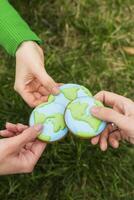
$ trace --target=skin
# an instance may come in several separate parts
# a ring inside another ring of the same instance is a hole
[[[21,173],[25,173],[32,172],[36,163],[40,157],[46,146],[46,144],[40,141],[36,140],[36,138],[39,134],[42,128],[41,125],[37,125],[34,127],[29,128],[27,126],[20,124],[16,124],[7,123],[5,130],[0,131],[0,135],[4,137],[8,137],[9,138],[4,138],[0,140],[0,175],[9,174]],[[98,100],[102,101],[106,106],[110,106],[112,108],[104,107],[93,107],[91,111],[94,116],[100,119],[104,120],[108,122],[113,122],[118,128],[118,130],[114,131],[111,125],[108,125],[106,129],[102,133],[102,134],[96,137],[92,138],[91,143],[94,145],[99,144],[102,151],[105,151],[110,144],[114,148],[118,148],[120,140],[125,140],[133,144],[134,144],[134,102],[129,99],[116,94],[109,92],[103,91],[98,93],[95,97]]]
[[[104,107],[94,107],[91,109],[92,115],[102,120],[109,122],[113,122],[117,127],[112,128],[111,124],[108,124],[107,128],[102,132],[102,134],[91,139],[91,143],[94,145],[99,144],[101,150],[104,151],[108,148],[109,145],[113,147],[114,148],[118,148],[119,146],[119,142],[124,140],[134,144],[134,102],[131,100],[122,96],[118,95],[117,94],[105,91],[102,91],[95,95],[96,99],[102,102],[107,106],[111,107],[112,108]],[[118,131],[117,129],[118,126]]]
[[[44,56],[43,51],[40,46],[36,43],[31,41],[27,41],[22,43],[16,52],[16,72],[14,88],[22,97],[26,102],[29,106],[34,107],[38,105],[43,102],[47,101],[49,94],[59,94],[58,84],[48,75],[44,67]],[[46,144],[40,141],[36,140],[36,138],[41,130],[41,125],[36,125],[35,127],[29,128],[27,126],[20,124],[14,125],[16,124],[6,123],[6,130],[0,131],[0,135],[4,137],[9,137],[0,140],[0,175],[31,172],[44,150],[46,146]],[[92,114],[96,117],[100,119],[104,120],[108,122],[113,122],[119,129],[111,133],[112,128],[109,124],[102,134],[94,138],[92,138],[91,143],[95,145],[95,144],[99,144],[102,151],[105,151],[110,144],[114,148],[118,148],[120,140],[124,140],[128,141],[134,145],[134,102],[126,98],[116,94],[108,92],[103,91],[98,93],[95,97],[98,100],[102,101],[106,106],[110,106],[112,108],[94,107],[92,110]]]
[[[57,84],[47,73],[44,67],[44,55],[43,51],[39,45],[35,42],[31,41],[27,41],[22,43],[16,52],[16,68],[14,89],[15,89],[30,107],[34,107],[48,100],[48,94],[53,94],[55,95],[59,93],[58,87],[62,84]],[[41,125],[36,125],[35,127],[29,128],[27,126],[20,124],[14,125],[16,124],[6,123],[6,130],[0,131],[0,135],[4,137],[8,137],[9,138],[0,139],[0,175],[8,174],[23,173],[27,173],[33,171],[34,167],[44,150],[46,146],[46,144],[36,139],[36,138],[41,130]]]
[[[34,107],[47,100],[49,94],[56,94],[60,93],[58,88],[59,84],[55,83],[55,81],[49,76],[44,67],[44,54],[42,49],[36,42],[28,41],[27,42],[23,42],[16,52],[16,72],[14,88],[21,96],[30,107]]]
[[[33,171],[35,165],[39,159],[42,153],[46,147],[46,143],[40,141],[35,138],[39,135],[39,133],[42,129],[42,125],[37,125],[33,127],[28,128],[30,127],[20,124],[15,124],[7,123],[6,125],[6,129],[1,131],[0,130],[0,135],[4,137],[8,137],[0,140],[0,175],[10,174],[23,173],[28,173]]]

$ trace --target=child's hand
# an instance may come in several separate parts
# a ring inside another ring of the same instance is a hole
[[[0,131],[0,135],[4,137],[8,137],[9,138],[0,139],[0,175],[9,174],[24,173],[28,173],[33,171],[35,165],[39,159],[46,146],[46,144],[38,140],[36,140],[36,138],[41,130],[42,129],[42,125],[37,125],[33,127],[29,128],[27,126],[20,124],[14,125],[16,124],[7,123],[6,126],[6,130]]]
[[[92,114],[96,117],[105,121],[110,122],[113,124],[109,123],[107,127],[102,133],[102,134],[91,139],[91,143],[95,145],[99,143],[101,150],[104,151],[107,149],[109,143],[113,148],[118,148],[120,139],[121,140],[125,140],[133,144],[134,144],[134,102],[129,99],[119,95],[110,92],[102,91],[95,95],[96,99],[101,101],[107,106],[109,106],[113,108],[99,107],[94,107],[92,110]]]
[[[40,46],[36,43],[31,41],[26,41],[28,42],[23,42],[21,46],[18,49],[16,53],[16,76],[14,88],[22,97],[28,104],[29,106],[34,107],[43,102],[47,100],[47,97],[49,93],[55,94],[59,93],[58,84],[54,82],[54,80],[49,76],[45,70],[44,65],[44,55],[42,50]]]

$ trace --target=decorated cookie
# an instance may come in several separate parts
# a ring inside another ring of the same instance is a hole
[[[64,119],[64,113],[65,109],[62,105],[53,103],[50,102],[44,103],[35,108],[32,113],[30,117],[30,121],[29,122],[30,126],[32,126],[36,124],[40,124],[44,125],[43,129],[38,138],[39,139],[46,142],[53,142],[61,139],[67,134],[68,130],[68,129],[66,126]]]
[[[69,103],[66,109],[65,116],[65,121],[70,131],[76,136],[78,136],[82,138],[87,138],[87,139],[95,136],[99,134],[104,130],[106,126],[106,122],[100,120],[96,118],[91,115],[90,110],[93,106],[103,106],[103,104],[92,97],[80,97]]]
[[[76,99],[77,98],[85,96],[92,96],[91,92],[86,88],[83,86],[76,84],[65,84],[61,86],[60,87],[60,94],[55,96],[54,95],[50,95],[48,99],[49,102],[54,102],[64,106],[65,108],[68,104],[68,103]]]

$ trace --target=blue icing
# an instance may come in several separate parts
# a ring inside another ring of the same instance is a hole
[[[84,97],[80,97],[80,98],[74,100],[73,102],[79,102],[84,103],[88,103],[89,107],[95,106],[94,105],[94,98],[93,97],[85,96]]]
[[[64,97],[63,93],[58,94],[60,95],[55,96],[55,100],[54,101],[55,103],[59,103],[59,104],[64,106],[65,108],[69,102],[69,100],[68,99]]]
[[[55,99],[54,102],[62,105],[65,107],[67,106],[70,101],[70,100],[66,98],[62,92],[64,89],[69,88],[79,88],[79,90],[77,92],[77,97],[87,96],[88,98],[88,94],[81,88],[81,85],[75,84],[65,84],[59,87],[61,92],[61,93],[55,96],[54,95]]]
[[[73,134],[77,135],[78,131],[80,133],[89,133],[89,137],[94,135],[95,136],[99,134],[104,130],[106,126],[106,122],[102,121],[100,125],[99,126],[98,130],[96,131],[87,123],[83,121],[79,120],[73,118],[71,113],[70,109],[66,109],[65,116],[65,120],[67,125],[72,132]],[[72,106],[74,102],[75,103],[79,102],[80,104],[83,103],[87,103],[88,105],[87,109],[86,107],[85,115],[90,116],[92,116],[90,110],[95,104],[95,99],[92,97],[81,97],[77,99],[75,99],[72,103],[71,101]]]
[[[99,135],[106,127],[106,122],[102,121],[101,125],[99,127],[98,132],[97,130],[96,135]]]
[[[47,105],[43,107],[39,107],[38,109],[38,107],[34,109],[36,110],[40,113],[42,113],[46,116],[48,116],[54,114],[58,112],[59,113],[64,114],[64,112],[65,108],[61,105],[53,103],[49,104],[47,104]]]
[[[59,140],[59,137],[60,139],[62,134],[62,138],[65,136],[68,131],[68,128],[66,128],[63,130],[58,131],[60,132],[54,133],[50,136],[53,138],[49,141],[55,141]]]
[[[30,117],[29,123],[31,127],[32,126],[35,124],[34,113],[36,112],[42,114],[44,114],[45,117],[48,117],[57,113],[62,114],[63,116],[65,108],[62,106],[58,104],[52,103],[51,104],[47,104],[43,106],[45,107],[39,107],[35,108]],[[59,140],[64,137],[67,134],[68,130],[68,129],[65,125],[65,128],[56,132],[54,132],[54,128],[53,123],[54,123],[53,118],[48,118],[50,119],[46,119],[45,122],[44,127],[41,133],[41,136],[50,136],[50,140],[48,141],[53,142]]]
[[[42,135],[51,136],[50,142],[56,141],[60,139],[61,138],[63,138],[66,134],[68,130],[67,128],[64,129],[54,133],[53,126],[53,124],[49,121],[48,123],[48,120],[47,120],[42,131]]]
[[[69,110],[68,110],[65,112],[65,121],[69,129],[71,130],[72,132],[76,133],[77,131],[76,127],[75,127],[73,122],[74,122],[74,119],[72,118],[72,116]],[[71,120],[71,119],[73,119]],[[73,121],[72,120],[73,120]]]
[[[84,96],[80,97],[74,100],[73,102],[76,103],[74,102],[87,103],[88,105],[88,106],[85,113],[87,115],[92,116],[90,110],[93,106],[95,106],[94,100],[93,97],[86,96],[82,97]]]
[[[86,123],[87,122],[79,121],[75,120],[72,116],[70,110],[67,110],[65,114],[65,120],[67,124],[69,129],[76,135],[77,135],[77,132],[84,132],[89,133],[89,136],[94,133],[94,132],[93,128]]]
[[[84,90],[80,89],[79,91],[78,89],[77,95],[78,93],[78,97],[87,96],[89,95],[85,93]]]
[[[34,125],[34,120],[33,115],[30,116],[29,125],[32,126]]]
[[[76,120],[73,118],[71,113],[70,110],[66,110],[66,113],[65,110],[66,106],[67,106],[70,101],[70,100],[66,98],[62,92],[59,95],[55,96],[54,97],[54,101],[49,104],[43,105],[45,106],[35,108],[31,115],[29,123],[31,127],[32,126],[35,124],[34,119],[34,112],[36,111],[41,114],[44,114],[46,118],[47,117],[48,117],[57,113],[64,115],[64,111],[65,113],[65,119],[66,123],[71,131],[76,135],[77,135],[77,132],[83,132],[89,134],[89,137],[94,135],[94,136],[98,134],[103,131],[106,125],[105,121],[101,123],[96,133],[93,128],[87,123],[83,121],[77,120]],[[51,142],[56,141],[62,138],[67,134],[68,130],[68,128],[66,127],[62,130],[60,130],[56,132],[54,132],[54,128],[53,124],[54,122],[54,118],[50,118],[46,120],[45,121],[44,127],[41,134],[43,136],[50,136],[51,138],[49,141]],[[77,97],[80,97],[80,100],[79,98],[74,100],[73,102],[84,102],[88,103],[88,107],[85,112],[85,115],[90,116],[91,116],[90,109],[91,107],[95,105],[94,99],[88,96],[84,89],[82,89],[80,85],[74,84],[66,84],[60,87],[60,89],[61,91],[66,88],[79,88],[79,90],[77,92]]]

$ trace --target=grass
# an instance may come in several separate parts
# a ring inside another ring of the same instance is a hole
[[[127,54],[123,51],[123,46],[134,46],[134,4],[133,0],[76,0],[72,1],[56,0],[42,1],[44,0],[18,1],[13,0],[13,4],[21,14],[29,23],[35,32],[45,41],[44,45],[46,62],[45,63],[48,73],[58,82],[71,83],[69,82],[81,84],[89,88],[94,94],[101,90],[109,90],[134,99],[134,57]],[[89,141],[84,141],[75,138],[69,135],[65,140],[48,146],[37,165],[33,173],[28,175],[15,175],[0,177],[0,199],[7,200],[28,200],[106,200],[134,200],[134,151],[133,146],[125,143],[121,145],[119,149],[115,150],[110,148],[105,152],[101,152],[97,146],[92,146]],[[2,128],[6,121],[27,123],[31,110],[13,90],[15,59],[11,58],[1,49],[0,54],[0,83],[1,87],[0,98],[0,127]]]

